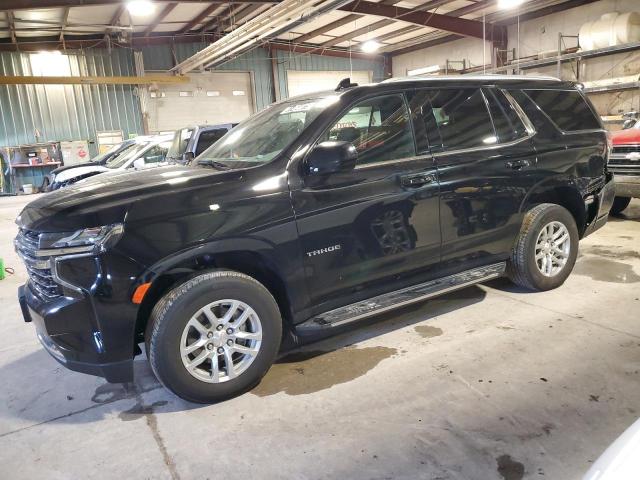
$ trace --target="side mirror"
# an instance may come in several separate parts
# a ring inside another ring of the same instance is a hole
[[[306,163],[309,175],[324,175],[351,170],[355,168],[358,155],[355,147],[352,143],[344,141],[325,141],[315,146],[306,159]]]
[[[187,163],[187,164],[192,162],[195,157],[194,153],[190,151],[186,151],[183,155],[184,162]]]
[[[138,158],[133,162],[133,166],[135,170],[140,170],[145,168],[145,162],[144,158]]]
[[[636,121],[637,120],[632,119],[628,119],[624,121],[622,128],[623,130],[632,128],[635,125]]]

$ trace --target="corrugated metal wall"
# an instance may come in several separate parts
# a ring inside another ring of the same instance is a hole
[[[130,135],[143,133],[142,117],[135,86],[122,85],[0,85],[0,145],[11,146],[42,141],[87,140],[95,143],[97,131],[122,130],[126,139]],[[61,61],[69,61],[70,74],[76,76],[106,76],[135,75],[132,51],[115,48],[110,55],[106,50],[96,49],[70,53],[66,58],[61,56]],[[32,59],[30,53],[0,52],[0,75],[32,75]],[[97,145],[90,144],[91,155],[97,154]]]
[[[42,141],[86,140],[96,142],[96,132],[108,130],[122,130],[125,137],[143,133],[142,115],[136,86],[121,85],[0,85],[0,146],[11,146]],[[287,97],[286,70],[303,70],[308,71],[329,70],[333,71],[372,70],[374,81],[383,79],[384,66],[382,61],[330,57],[274,51],[276,62],[276,76],[281,99]],[[135,75],[133,52],[129,49],[113,49],[111,53],[103,49],[93,49],[80,52],[70,52],[67,57],[61,57],[61,61],[69,61],[71,75],[85,76],[90,75],[102,76]],[[273,90],[272,61],[266,49],[257,48],[217,68],[221,70],[252,71],[255,87],[255,97],[258,110],[262,109],[274,101]],[[205,47],[206,43],[178,43],[174,45],[146,47],[142,49],[145,70],[166,70]],[[33,75],[31,54],[15,52],[0,52],[0,75]],[[91,155],[97,154],[97,145],[90,144]]]

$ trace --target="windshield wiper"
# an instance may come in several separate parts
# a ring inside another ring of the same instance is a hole
[[[198,166],[199,165],[203,165],[212,166],[216,168],[218,168],[222,170],[229,170],[231,167],[221,162],[210,159],[203,159],[197,161]]]

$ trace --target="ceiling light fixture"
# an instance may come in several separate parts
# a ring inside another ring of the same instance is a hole
[[[368,40],[363,43],[361,47],[362,51],[366,53],[373,53],[377,51],[378,51],[381,46],[381,45],[378,41],[374,40]]]
[[[134,16],[148,16],[154,13],[155,9],[155,5],[149,0],[132,0],[127,3],[127,8],[130,14]]]
[[[509,9],[517,7],[523,4],[525,0],[498,0],[498,8],[501,9]]]

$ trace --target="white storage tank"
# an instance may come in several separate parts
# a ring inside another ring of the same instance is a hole
[[[579,43],[582,50],[591,50],[640,41],[640,13],[636,12],[620,13],[614,12],[602,15],[600,19],[583,24],[579,31]]]

